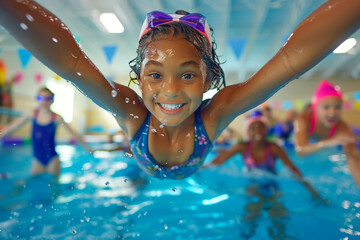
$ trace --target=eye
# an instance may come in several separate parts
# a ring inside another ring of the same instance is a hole
[[[184,79],[188,79],[186,80],[194,78],[196,76],[194,74],[186,73],[188,74],[185,74],[181,77]]]
[[[160,79],[161,77],[161,75],[157,73],[152,73],[154,74],[150,74],[150,78],[151,77],[154,79]]]

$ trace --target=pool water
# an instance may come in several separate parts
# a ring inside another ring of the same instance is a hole
[[[315,201],[303,186],[293,178],[279,161],[277,167],[280,173],[276,176],[269,176],[261,172],[249,172],[245,169],[240,155],[236,155],[221,166],[204,169],[193,176],[184,180],[160,180],[146,176],[137,166],[135,160],[121,152],[98,152],[93,156],[74,146],[60,144],[57,148],[62,164],[62,172],[58,181],[48,174],[30,178],[31,152],[30,146],[4,146],[0,148],[0,239],[157,239],[262,239],[360,239],[360,191],[350,176],[346,166],[345,157],[339,149],[331,149],[306,157],[299,158],[290,147],[288,151],[291,158],[310,182],[328,202]],[[216,154],[211,152],[206,161],[211,160]]]

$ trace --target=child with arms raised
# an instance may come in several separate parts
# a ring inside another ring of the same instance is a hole
[[[275,143],[270,142],[267,140],[268,124],[267,120],[260,111],[254,111],[247,120],[246,125],[246,133],[248,136],[248,141],[238,143],[226,151],[222,151],[209,165],[220,165],[237,153],[241,153],[244,163],[248,168],[249,170],[260,169],[271,173],[276,174],[276,160],[280,159],[283,163],[293,174],[298,180],[302,182],[315,199],[321,197],[312,186],[305,180],[303,178],[302,174],[289,158],[286,152],[282,147]]]
[[[31,173],[35,175],[48,172],[58,176],[60,172],[60,163],[59,156],[55,149],[55,140],[57,125],[62,124],[82,145],[82,146],[90,152],[93,152],[90,148],[72,128],[65,122],[61,116],[51,111],[50,107],[54,99],[54,95],[52,91],[47,88],[41,88],[38,93],[36,99],[38,103],[38,107],[33,111],[31,111],[15,120],[5,127],[0,134],[0,139],[9,134],[15,131],[28,121],[32,120],[32,132],[31,137],[34,157],[32,163],[32,168]]]
[[[211,32],[205,17],[201,14],[181,12],[169,15],[158,11],[148,13],[140,33],[138,56],[130,63],[142,91],[142,99],[130,88],[114,83],[109,83],[82,51],[65,25],[49,11],[32,0],[25,1],[0,1],[0,24],[40,60],[62,77],[69,80],[101,107],[111,112],[130,141],[132,151],[143,169],[150,175],[162,178],[185,178],[196,172],[201,166],[214,141],[235,117],[261,103],[291,80],[297,77],[317,63],[360,26],[360,2],[356,0],[335,0],[327,2],[313,13],[298,26],[280,52],[251,78],[247,82],[226,87],[221,90],[206,104],[202,104],[203,93],[212,88],[219,88],[224,78],[223,72],[219,65],[211,36]],[[22,29],[23,23],[27,26],[26,30]]]

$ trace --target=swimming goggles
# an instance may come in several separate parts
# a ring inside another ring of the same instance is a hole
[[[194,13],[186,15],[172,14],[168,14],[158,11],[153,11],[148,13],[140,31],[139,41],[149,30],[155,27],[160,25],[169,23],[174,22],[180,22],[190,26],[195,29],[201,34],[206,37],[212,47],[211,38],[211,32],[208,24],[206,20],[206,17],[199,13]]]
[[[54,96],[49,96],[47,97],[40,95],[39,94],[36,98],[36,100],[40,102],[47,101],[53,101],[54,100]]]

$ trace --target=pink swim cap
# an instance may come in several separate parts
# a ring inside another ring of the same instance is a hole
[[[342,93],[339,86],[335,85],[337,86],[334,85],[330,82],[324,79],[319,83],[319,84],[312,98],[312,109],[314,110],[317,108],[316,107],[321,100],[327,97],[337,97],[341,99],[342,99]]]

